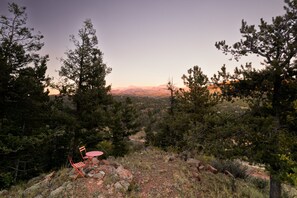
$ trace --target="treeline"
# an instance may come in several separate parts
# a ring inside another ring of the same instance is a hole
[[[10,16],[1,16],[0,21],[1,26],[0,33],[0,136],[0,189],[7,187],[18,181],[30,178],[48,170],[61,167],[66,164],[68,155],[77,155],[79,146],[84,145],[90,148],[104,150],[106,155],[123,155],[127,152],[126,141],[128,136],[133,133],[138,127],[135,108],[129,98],[122,101],[115,101],[109,92],[111,87],[106,85],[105,78],[112,70],[103,63],[102,53],[97,46],[98,42],[95,30],[90,20],[85,21],[77,36],[71,35],[71,41],[74,45],[73,49],[66,51],[66,58],[62,60],[59,72],[62,81],[53,83],[46,75],[48,56],[41,56],[38,52],[44,46],[42,35],[34,33],[33,28],[26,27],[26,8],[13,3],[8,5]],[[59,90],[59,95],[50,98],[47,88],[50,86]]]

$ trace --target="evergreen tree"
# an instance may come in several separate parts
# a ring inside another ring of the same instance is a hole
[[[129,98],[126,98],[124,102],[115,102],[113,106],[111,118],[110,122],[111,122],[110,128],[111,126],[112,137],[113,151],[113,155],[117,156],[121,156],[125,155],[128,151],[128,146],[127,144],[129,139],[127,138],[131,135],[135,134],[140,124],[137,120],[138,116],[138,114],[133,104],[132,100],[128,97]]]
[[[79,30],[78,35],[79,39],[76,39],[74,35],[70,36],[75,48],[74,50],[68,50],[66,53],[67,58],[62,60],[63,62],[59,75],[65,80],[60,93],[69,96],[74,105],[74,108],[72,113],[75,117],[76,121],[72,126],[68,127],[69,133],[73,133],[73,150],[77,148],[79,141],[95,145],[100,140],[100,136],[99,132],[101,128],[107,125],[108,121],[108,106],[113,102],[110,93],[109,95],[110,86],[106,86],[106,82],[105,79],[106,75],[110,73],[111,69],[104,64],[102,58],[103,54],[97,47],[98,43],[96,31],[93,27],[91,20],[86,20],[82,28]]]
[[[37,53],[44,44],[40,40],[44,37],[39,34],[33,34],[33,29],[26,27],[26,23],[27,17],[25,11],[25,7],[21,7],[14,3],[8,5],[8,8],[11,16],[1,16],[0,21],[1,26],[0,31],[0,131],[1,135],[0,146],[0,151],[1,159],[6,159],[0,161],[1,173],[0,177],[2,177],[2,173],[6,174],[6,181],[2,180],[0,188],[10,183],[8,175],[15,180],[23,176],[31,176],[34,171],[39,170],[44,165],[42,157],[39,158],[35,148],[42,144],[46,136],[46,128],[47,114],[49,109],[48,102],[48,92],[44,90],[48,83],[49,79],[44,76],[47,68],[46,64],[48,56],[41,57]]]
[[[158,134],[158,144],[163,147],[173,146],[182,149],[186,149],[201,150],[206,143],[207,132],[205,129],[205,116],[211,113],[211,109],[218,101],[217,96],[209,93],[207,86],[209,82],[207,76],[204,75],[200,67],[196,66],[188,70],[188,75],[183,75],[182,78],[186,87],[175,90],[171,83],[168,84],[168,88],[171,93],[171,105],[168,115],[161,124],[162,131]]]
[[[264,69],[254,69],[250,63],[235,69],[234,75],[229,75],[223,66],[221,73],[213,78],[222,89],[224,97],[241,97],[247,99],[250,103],[254,122],[260,124],[244,137],[248,138],[245,140],[246,150],[253,148],[253,152],[248,157],[256,162],[265,163],[271,174],[270,187],[270,197],[280,197],[281,189],[280,181],[284,178],[284,173],[293,171],[291,165],[296,165],[296,152],[293,152],[292,148],[296,148],[296,137],[297,135],[296,128],[292,127],[292,120],[297,120],[294,113],[294,107],[297,97],[297,69],[296,65],[297,51],[297,0],[285,0],[286,5],[285,8],[286,13],[282,16],[278,16],[272,19],[272,23],[269,24],[262,19],[257,29],[254,25],[248,25],[243,19],[240,31],[242,35],[243,39],[231,46],[227,45],[225,41],[220,41],[215,44],[217,48],[226,54],[230,54],[237,60],[242,56],[253,54],[264,58]],[[226,80],[222,82],[220,77],[222,77]],[[230,81],[227,84],[226,79]]]

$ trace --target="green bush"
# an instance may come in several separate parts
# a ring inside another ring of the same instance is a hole
[[[111,141],[103,140],[105,141],[102,141],[96,145],[96,148],[99,150],[104,152],[104,156],[107,157],[113,153],[114,146],[113,146]]]
[[[13,177],[11,173],[9,172],[5,173],[1,173],[0,176],[0,189],[6,188],[12,185],[13,183]]]
[[[254,178],[254,177],[250,179],[251,183],[252,183],[259,189],[263,190],[268,187],[268,183],[269,185],[268,181],[260,178]]]
[[[222,172],[229,171],[235,178],[239,178],[243,179],[247,178],[248,174],[247,173],[247,167],[242,165],[238,162],[233,161],[229,160],[225,161],[224,160],[220,160],[214,159],[210,164],[220,172]]]

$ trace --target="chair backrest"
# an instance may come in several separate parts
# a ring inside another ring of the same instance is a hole
[[[82,158],[84,158],[86,154],[86,150],[85,146],[81,146],[80,148],[79,146],[79,150]]]

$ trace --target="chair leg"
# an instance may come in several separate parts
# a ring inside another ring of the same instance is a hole
[[[75,168],[75,170],[76,170],[78,174],[76,175],[75,180],[80,174],[82,177],[86,177],[85,176],[81,170],[78,169],[80,168]]]

